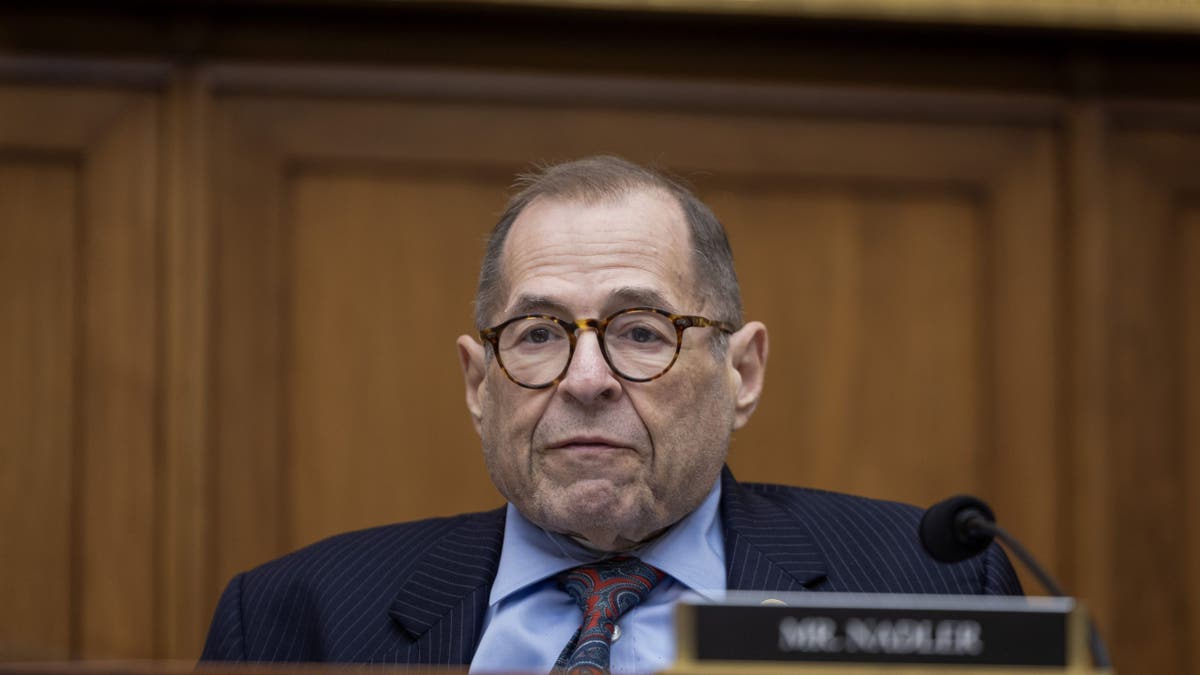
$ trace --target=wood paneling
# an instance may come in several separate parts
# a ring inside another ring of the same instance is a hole
[[[1199,669],[1200,550],[1200,265],[1200,118],[1195,108],[897,91],[464,73],[457,75],[225,67],[180,69],[165,86],[0,86],[0,527],[0,575],[19,582],[1,587],[0,657],[194,657],[221,587],[232,574],[338,530],[498,506],[463,406],[453,338],[471,330],[471,297],[484,237],[503,204],[512,175],[534,163],[606,151],[675,171],[692,181],[730,229],[749,316],[767,322],[773,342],[765,399],[753,422],[735,438],[731,461],[740,478],[810,485],[924,503],[954,492],[977,492],[992,501],[1004,524],[1096,609],[1122,671],[1189,672]]]
[[[72,495],[75,424],[76,267],[78,252],[76,207],[78,195],[76,166],[60,158],[13,157],[0,154],[0,221],[7,224],[0,229],[0,333],[4,338],[4,348],[0,355],[0,530],[7,545],[0,547],[0,567],[7,580],[0,588],[0,605],[8,609],[0,615],[0,660],[69,657],[73,583],[72,572]]]
[[[149,635],[156,635],[154,581],[157,576],[156,505],[158,454],[159,279],[157,166],[158,150],[157,104],[150,96],[133,98],[88,149],[84,187],[87,197],[83,231],[85,255],[82,270],[86,299],[81,308],[83,377],[80,387],[82,441],[78,468],[84,477],[78,497],[81,602],[78,642],[80,652],[113,659],[141,654]]]
[[[979,490],[980,464],[990,453],[987,374],[979,365],[987,343],[978,310],[986,291],[985,229],[971,194],[953,188],[921,195],[919,189],[882,191],[863,186],[811,191],[784,184],[765,190],[741,190],[737,203],[717,208],[738,224],[734,239],[749,316],[766,321],[773,337],[767,392],[757,417],[736,439],[731,458],[740,475],[759,480],[774,479],[914,502],[927,502],[954,490]],[[911,461],[922,453],[929,462]]]
[[[810,136],[798,122],[800,138],[792,146],[783,129],[770,130],[781,152],[804,164],[803,179],[751,178],[723,189],[714,201],[730,227],[749,313],[768,322],[774,342],[766,392],[758,417],[737,437],[732,462],[747,478],[817,485],[927,504],[952,492],[973,490],[995,501],[998,509],[1053,565],[1057,532],[1040,514],[1055,512],[1056,386],[1061,373],[1052,366],[1056,347],[1054,252],[1058,235],[1055,205],[1047,184],[1054,177],[1050,135],[1043,130],[999,126],[986,130],[887,125],[825,124]],[[888,157],[921,155],[924,160],[907,168],[887,166]],[[838,157],[834,172],[823,156]]]
[[[157,103],[151,94],[14,86],[0,89],[0,153],[5,275],[14,275],[2,287],[6,342],[3,408],[24,413],[3,425],[5,480],[15,482],[5,493],[2,517],[20,537],[6,537],[6,554],[33,576],[16,580],[13,601],[22,611],[4,612],[3,651],[12,655],[125,657],[142,656],[154,645],[155,544],[157,316]]]
[[[975,25],[1033,25],[1049,27],[1079,26],[1117,30],[1151,30],[1191,33],[1200,32],[1200,10],[1191,5],[1176,3],[1170,0],[1110,1],[1102,4],[1078,3],[1067,0],[1010,0],[1002,5],[964,0],[849,0],[833,3],[823,0],[794,0],[790,2],[771,0],[666,0],[650,6],[630,0],[532,0],[537,5],[607,9],[620,8],[628,11],[647,10],[723,15],[763,15],[775,17],[800,16],[815,18],[838,18],[846,20],[880,19],[903,22],[960,22]],[[524,6],[531,4],[530,0],[483,0],[492,4]]]
[[[1069,402],[1063,413],[1070,419],[1062,445],[1066,460],[1058,488],[1071,508],[1058,519],[1064,552],[1070,557],[1061,582],[1074,593],[1084,596],[1102,634],[1111,636],[1114,594],[1111,558],[1115,514],[1110,509],[1112,489],[1112,446],[1109,433],[1111,365],[1109,357],[1111,262],[1113,216],[1109,203],[1109,163],[1107,114],[1103,107],[1093,102],[1083,102],[1069,108],[1064,137],[1065,195],[1069,233],[1064,258],[1059,264],[1069,285],[1065,315],[1067,331],[1060,349],[1063,364],[1072,370],[1066,393]]]
[[[212,531],[210,453],[209,338],[211,264],[206,118],[208,93],[203,76],[193,71],[174,78],[166,92],[164,123],[162,270],[161,298],[163,323],[162,356],[162,448],[158,498],[161,565],[158,596],[160,639],[157,654],[188,658],[199,652],[214,602],[210,592],[213,585],[212,543],[220,534]]]
[[[1200,295],[1200,192],[1193,192],[1185,202],[1179,223],[1180,232],[1179,283],[1176,297],[1184,326],[1177,334],[1182,346],[1182,383],[1181,400],[1183,436],[1181,459],[1176,472],[1183,484],[1184,532],[1189,533],[1180,551],[1184,557],[1185,585],[1181,590],[1184,595],[1185,614],[1179,628],[1183,636],[1200,635],[1200,576],[1193,572],[1200,567],[1200,302],[1195,301]],[[1200,641],[1184,638],[1185,652],[1182,663],[1192,671],[1200,669]]]
[[[1136,592],[1115,594],[1112,623],[1114,651],[1143,655],[1138,667],[1150,672],[1192,672],[1200,665],[1196,658],[1195,631],[1200,625],[1200,599],[1194,579],[1200,560],[1196,555],[1200,516],[1196,500],[1195,464],[1200,452],[1195,435],[1197,341],[1194,324],[1200,290],[1196,274],[1196,225],[1200,216],[1200,181],[1190,157],[1200,149],[1200,116],[1181,119],[1131,111],[1115,117],[1112,146],[1113,168],[1113,209],[1120,226],[1114,229],[1112,313],[1112,350],[1113,374],[1111,431],[1114,467],[1111,512],[1114,522],[1112,561],[1115,578],[1138,587]]]
[[[290,284],[287,361],[289,402],[285,412],[288,466],[286,494],[289,543],[302,543],[356,526],[393,522],[413,514],[446,515],[493,507],[503,502],[483,471],[478,441],[464,409],[460,370],[453,346],[456,336],[472,331],[470,315],[482,223],[488,221],[495,207],[488,202],[506,184],[503,176],[456,176],[423,171],[351,171],[331,174],[319,169],[297,172],[289,186]]]

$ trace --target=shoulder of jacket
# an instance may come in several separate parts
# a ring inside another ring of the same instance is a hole
[[[309,544],[277,558],[261,564],[245,573],[245,578],[251,581],[261,577],[293,576],[307,571],[320,569],[325,564],[341,565],[350,564],[359,567],[417,558],[422,553],[447,537],[456,534],[484,537],[502,531],[504,520],[504,508],[496,510],[390,524],[337,534]]]

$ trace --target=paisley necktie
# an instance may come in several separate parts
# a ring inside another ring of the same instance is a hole
[[[572,569],[558,575],[559,586],[575,600],[583,612],[582,624],[564,648],[555,665],[555,672],[565,672],[571,675],[590,675],[609,672],[610,648],[617,620],[642,601],[654,586],[666,576],[663,572],[633,557],[620,556]]]

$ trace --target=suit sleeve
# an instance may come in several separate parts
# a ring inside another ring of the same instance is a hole
[[[983,562],[983,568],[982,593],[990,595],[1024,595],[1023,590],[1016,573],[1003,549],[997,543],[993,543],[987,549]]]
[[[240,573],[232,579],[221,596],[211,624],[204,649],[200,661],[246,661],[242,609],[242,581],[243,577]]]

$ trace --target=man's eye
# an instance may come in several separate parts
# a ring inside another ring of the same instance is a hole
[[[559,338],[558,332],[551,326],[542,325],[529,328],[522,333],[519,342],[529,345],[540,345],[552,342]]]
[[[630,336],[634,341],[642,343],[651,342],[661,338],[655,332],[643,327],[637,327],[630,331]]]
[[[663,335],[658,331],[651,327],[640,325],[628,327],[621,331],[620,336],[621,339],[640,344],[652,344],[665,341]]]

